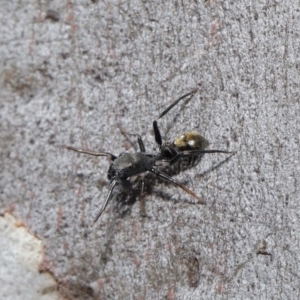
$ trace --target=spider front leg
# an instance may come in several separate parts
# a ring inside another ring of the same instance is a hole
[[[139,146],[141,152],[145,152],[145,147],[142,139],[140,135],[135,133],[130,133],[122,129],[120,129],[120,130],[122,134],[133,135],[137,136],[137,138]]]

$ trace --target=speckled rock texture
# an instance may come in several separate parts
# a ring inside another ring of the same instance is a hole
[[[42,241],[45,252],[40,270],[50,271],[58,284],[58,292],[66,299],[288,299],[300,299],[300,214],[299,189],[300,167],[299,161],[300,79],[300,10],[298,1],[145,1],[141,0],[123,1],[2,1],[0,9],[0,85],[0,182],[1,186],[0,213],[10,212]],[[198,86],[198,91],[188,105],[179,105],[159,121],[164,140],[171,140],[182,133],[193,130],[202,134],[210,143],[210,149],[234,150],[238,153],[230,158],[223,154],[206,154],[196,167],[174,176],[207,202],[202,206],[180,189],[152,177],[148,178],[143,202],[137,194],[132,204],[121,205],[122,189],[117,189],[105,212],[94,226],[90,225],[108,193],[107,171],[110,163],[106,158],[76,154],[61,147],[66,145],[119,154],[125,151],[134,152],[137,147],[136,138],[122,136],[120,129],[142,135],[147,152],[157,151],[151,123],[171,102]]]

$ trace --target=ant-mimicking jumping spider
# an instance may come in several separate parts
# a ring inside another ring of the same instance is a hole
[[[137,136],[140,151],[133,153],[121,153],[118,157],[108,152],[96,152],[85,149],[76,148],[71,146],[63,146],[67,149],[80,153],[96,156],[105,156],[110,158],[112,162],[111,163],[108,172],[108,178],[110,182],[108,194],[101,209],[94,219],[94,223],[97,221],[104,211],[111,197],[113,191],[117,183],[121,183],[122,186],[127,188],[130,187],[130,177],[139,175],[148,171],[165,180],[179,187],[202,203],[204,204],[202,199],[184,185],[157,169],[161,162],[168,165],[173,165],[181,160],[185,158],[191,159],[190,164],[194,164],[198,157],[206,153],[223,153],[232,154],[233,152],[218,150],[204,150],[204,148],[208,146],[207,140],[197,133],[193,132],[188,132],[181,136],[175,139],[173,143],[167,142],[163,143],[159,128],[156,121],[166,114],[181,100],[196,93],[197,89],[195,89],[191,92],[186,94],[175,101],[159,115],[158,119],[153,121],[153,127],[155,138],[155,140],[159,147],[159,152],[154,154],[146,153],[145,147],[142,139],[139,134],[124,133]],[[141,195],[144,191],[144,179],[141,179],[140,189]]]

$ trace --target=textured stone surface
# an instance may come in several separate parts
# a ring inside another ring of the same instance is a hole
[[[291,299],[299,299],[300,274],[299,267],[299,180],[300,176],[299,155],[299,75],[300,15],[298,1],[141,1],[28,1],[2,1],[0,12],[1,27],[0,40],[1,85],[0,92],[0,155],[1,213],[9,210],[45,241],[45,268],[49,267],[59,282],[60,292],[70,299]],[[170,102],[196,87],[200,90],[186,107],[179,106],[159,122],[165,138],[170,139],[189,130],[197,130],[209,140],[211,148],[238,150],[237,154],[219,167],[227,155],[206,155],[198,166],[175,177],[206,200],[206,206],[197,205],[185,192],[159,181],[150,184],[145,200],[146,219],[141,216],[140,200],[130,207],[130,212],[123,217],[113,208],[115,200],[94,227],[89,226],[107,194],[106,173],[110,163],[105,159],[78,155],[61,148],[63,144],[118,153],[135,150],[121,134],[118,127],[143,135],[147,150],[152,152],[155,148],[151,123]]]
[[[57,284],[53,278],[49,273],[39,273],[39,267],[43,258],[43,246],[41,241],[30,233],[25,227],[19,224],[14,217],[7,213],[2,217],[0,217],[0,262],[1,266],[0,271],[0,298],[8,300],[28,299],[33,300],[49,300],[62,299],[57,292]]]

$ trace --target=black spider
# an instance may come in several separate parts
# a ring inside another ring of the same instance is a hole
[[[118,182],[119,183],[126,188],[130,187],[130,177],[139,175],[148,171],[165,180],[176,185],[195,198],[201,203],[204,204],[205,202],[193,192],[185,186],[159,170],[159,166],[161,163],[169,165],[172,165],[181,160],[187,158],[194,160],[205,153],[234,153],[232,152],[217,150],[203,150],[209,144],[202,136],[196,133],[189,132],[180,137],[175,139],[173,143],[162,143],[161,134],[155,119],[153,126],[156,142],[159,146],[159,152],[154,154],[150,153],[146,153],[144,144],[140,135],[136,134],[124,133],[137,136],[140,151],[135,153],[121,153],[119,157],[107,152],[96,152],[85,149],[81,149],[70,146],[64,146],[68,149],[80,153],[96,156],[107,156],[112,160],[108,172],[108,178],[110,182],[108,194],[101,209],[94,220],[94,224],[104,211],[111,197],[113,190]],[[157,120],[163,116],[181,100],[189,96],[191,96],[198,90],[196,89],[191,92],[181,97],[173,103],[165,110],[162,112]],[[144,179],[142,179],[140,186],[141,193],[144,193]]]

